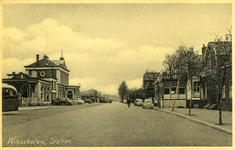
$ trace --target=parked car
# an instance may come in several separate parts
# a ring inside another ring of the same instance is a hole
[[[127,100],[123,100],[123,104],[127,104]]]
[[[2,112],[9,111],[18,111],[19,104],[18,99],[17,90],[14,86],[6,84],[2,84]]]
[[[77,101],[79,105],[86,103],[81,99],[78,99]]]
[[[92,100],[90,99],[85,99],[85,103],[87,103],[91,104],[92,102]]]
[[[153,104],[151,99],[145,99],[143,104],[142,107],[143,108],[152,109],[153,108]]]
[[[80,99],[81,98],[77,98],[71,101],[73,101],[73,104],[77,104],[80,105],[85,103],[84,100]]]
[[[136,99],[134,103],[135,106],[142,106],[143,104],[143,100],[141,99]]]
[[[73,103],[73,101],[68,98],[56,98],[56,100],[53,100],[52,103],[54,105],[72,105]]]

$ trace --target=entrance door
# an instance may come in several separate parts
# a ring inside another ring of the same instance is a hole
[[[72,99],[73,98],[73,94],[72,91],[68,91],[67,94],[67,98]]]

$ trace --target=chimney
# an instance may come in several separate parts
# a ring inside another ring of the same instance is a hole
[[[45,53],[43,57],[45,59],[49,59],[49,58]]]
[[[15,75],[15,72],[12,72],[13,75]]]
[[[39,61],[39,54],[37,54],[36,57],[36,61]]]
[[[203,59],[206,51],[206,47],[204,43],[202,49],[202,59]]]

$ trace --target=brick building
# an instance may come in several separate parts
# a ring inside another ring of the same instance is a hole
[[[51,101],[59,97],[74,99],[80,95],[80,86],[73,85],[69,85],[69,74],[70,70],[66,67],[64,58],[61,54],[60,60],[49,60],[48,56],[44,55],[42,59],[39,59],[39,55],[37,53],[35,62],[29,65],[25,66],[25,73],[20,72],[17,75],[14,71],[12,74],[8,74],[8,79],[2,79],[2,83],[7,83],[14,86],[17,90],[22,99],[26,99],[28,105],[39,105],[43,103],[43,102],[47,102],[51,103]]]

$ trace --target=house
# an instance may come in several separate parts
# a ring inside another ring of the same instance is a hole
[[[154,93],[155,95],[154,90],[154,83],[156,79],[157,79],[160,74],[160,72],[146,70],[145,74],[143,76],[143,87],[144,91],[147,95],[147,98],[151,98],[153,100],[154,96],[155,97]]]
[[[49,57],[45,55],[43,57],[40,61],[38,53],[36,56],[36,62],[26,66],[24,66],[26,73],[19,72],[17,75],[14,71],[12,74],[8,74],[8,79],[2,79],[2,83],[7,83],[16,87],[24,102],[25,101],[26,105],[39,105],[43,103],[51,103],[51,101],[57,98],[67,98],[74,99],[80,95],[80,86],[73,85],[69,85],[69,74],[70,70],[67,69],[64,58],[61,54],[60,60],[49,60]]]
[[[155,81],[155,99],[157,100],[160,107],[161,108],[168,107],[172,107],[175,99],[177,101],[175,104],[176,107],[186,107],[186,103],[187,91],[186,93],[187,82],[184,80],[179,80],[179,87],[178,91],[180,92],[176,92],[178,83],[178,75],[174,74],[173,73],[170,77],[170,74],[166,72],[162,72],[159,76]]]
[[[97,95],[99,95],[97,90],[93,89],[91,89],[87,91],[82,91],[81,93],[83,101],[85,99],[90,99],[94,102],[99,102],[99,98],[98,100],[99,96]]]
[[[222,106],[225,111],[228,107],[228,111],[232,109],[232,44],[231,40],[226,40],[228,41],[220,41],[210,42],[206,45],[208,46],[203,45],[202,50],[203,71],[201,73],[201,80],[203,91],[202,89],[201,95],[201,99],[206,100],[208,104],[204,107],[208,108],[209,107],[213,109],[219,109],[220,100],[222,99]]]
[[[182,107],[186,108],[193,107],[198,107],[201,102],[200,97],[201,97],[201,93],[200,80],[199,76],[201,65],[201,55],[195,54],[193,58],[194,59],[186,59],[184,64],[179,67],[175,69],[166,70],[165,72],[161,72],[159,76],[155,81],[155,97],[160,105],[160,107]],[[190,68],[188,64],[192,64]],[[190,54],[193,52],[189,53]]]

